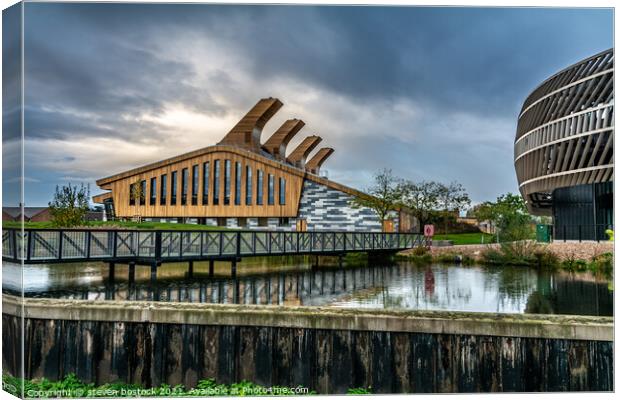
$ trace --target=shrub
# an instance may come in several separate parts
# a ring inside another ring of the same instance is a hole
[[[418,246],[413,249],[412,254],[415,256],[422,256],[428,253],[429,251],[427,247],[423,246]]]
[[[573,256],[571,256],[565,260],[561,263],[563,269],[573,272],[583,272],[587,270],[588,268],[588,264],[585,260],[579,259],[577,259]]]
[[[593,273],[601,275],[610,280],[613,276],[613,253],[607,252],[593,257],[591,262],[589,263],[588,267]]]

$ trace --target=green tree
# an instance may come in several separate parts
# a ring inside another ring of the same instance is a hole
[[[511,193],[507,193],[498,197],[496,202],[485,202],[476,207],[474,212],[476,217],[479,221],[489,220],[495,225],[498,232],[498,238],[500,242],[508,242],[531,239],[533,234],[533,231],[531,226],[532,218],[528,213],[525,203],[520,195],[516,195]]]
[[[444,224],[444,232],[448,233],[447,225],[449,221],[455,221],[457,216],[459,215],[459,211],[469,207],[471,203],[469,196],[465,188],[460,183],[453,181],[447,185],[439,184],[437,201],[440,212],[440,216]]]
[[[420,226],[422,226],[430,221],[434,213],[438,206],[439,193],[441,186],[439,183],[432,181],[424,181],[417,183],[408,181],[402,184],[402,202],[410,210],[414,217],[416,217],[419,222]]]
[[[140,217],[138,213],[140,203],[145,199],[145,194],[142,186],[141,181],[138,180],[130,185],[130,197],[133,203],[134,207],[134,215],[138,215],[138,220],[140,220]]]
[[[402,182],[399,178],[395,177],[390,169],[383,169],[376,173],[374,177],[374,181],[373,185],[366,189],[366,193],[370,196],[355,197],[352,202],[353,207],[367,207],[373,209],[376,213],[380,221],[384,221],[390,216],[391,212],[399,208],[402,204],[402,197],[403,189]]]
[[[89,208],[89,203],[90,190],[88,186],[80,185],[80,187],[69,184],[61,188],[57,186],[55,192],[53,200],[48,203],[53,225],[60,227],[72,227],[82,225],[86,223],[84,218]]]

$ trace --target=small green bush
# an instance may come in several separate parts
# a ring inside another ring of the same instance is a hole
[[[348,389],[347,394],[354,395],[363,395],[372,394],[371,387],[367,387],[369,388],[352,388]]]
[[[602,275],[606,278],[611,280],[613,276],[613,253],[608,252],[596,256],[592,258],[592,261],[588,265],[588,269],[594,273]]]
[[[413,249],[412,254],[415,256],[423,256],[429,252],[428,248],[424,246],[418,246]]]

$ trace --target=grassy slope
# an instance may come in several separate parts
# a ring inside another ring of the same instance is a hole
[[[453,241],[454,245],[478,244],[482,244],[482,238],[484,238],[484,244],[490,243],[495,241],[495,236],[490,234],[482,233],[462,233],[460,234],[438,234],[433,237],[434,240],[449,240]]]
[[[226,230],[226,227],[209,226],[194,224],[169,223],[155,222],[144,222],[140,223],[134,222],[108,221],[92,221],[83,228],[88,228],[107,227],[125,229],[166,230]],[[36,229],[57,228],[51,222],[26,222],[24,227]],[[5,228],[20,228],[20,222],[10,222],[6,221],[1,224]]]

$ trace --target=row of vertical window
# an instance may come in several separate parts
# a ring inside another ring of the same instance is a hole
[[[221,164],[219,159],[213,161],[212,168],[210,161],[203,162],[201,169],[199,164],[193,165],[191,169],[191,186],[190,182],[189,169],[184,167],[181,171],[181,188],[180,205],[187,205],[189,200],[192,205],[200,205],[208,205],[210,195],[212,205],[219,205],[221,199],[224,205],[231,205],[231,171],[232,165],[231,160],[224,160],[223,174],[224,182],[224,192],[222,197],[220,193]],[[242,183],[246,186],[245,197],[245,205],[253,205],[253,184],[256,183],[256,205],[264,205],[264,172],[257,168],[255,181],[252,166],[245,165],[245,182],[242,182],[242,166],[241,162],[235,162],[234,173],[235,184],[234,191],[234,205],[242,205]],[[178,171],[171,171],[170,176],[171,193],[168,189],[168,174],[161,174],[160,179],[159,205],[177,205],[178,195]],[[130,185],[129,204],[133,206],[137,201],[141,205],[146,205],[147,191],[147,181],[143,180]],[[267,205],[275,205],[275,176],[267,173]],[[149,186],[148,197],[150,206],[157,205],[157,177],[151,177]],[[286,179],[281,176],[278,180],[278,205],[286,205]],[[198,194],[200,178],[203,181],[202,193]],[[210,185],[210,174],[213,174],[213,185]],[[191,187],[191,198],[189,192],[189,187]],[[202,177],[200,174],[202,168]],[[168,202],[168,193],[170,197]]]

